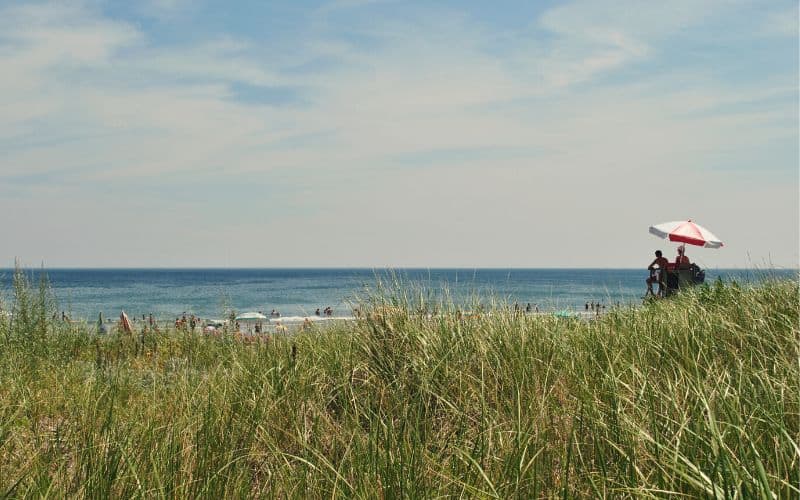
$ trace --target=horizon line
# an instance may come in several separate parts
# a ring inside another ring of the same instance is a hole
[[[508,266],[427,266],[411,265],[413,266],[283,266],[265,267],[237,266],[226,267],[218,266],[129,266],[101,266],[97,267],[63,266],[52,267],[38,266],[0,267],[0,271],[13,271],[17,269],[28,270],[163,270],[184,270],[188,271],[203,270],[363,270],[479,270],[637,270],[646,269],[646,267],[629,267],[559,266],[528,267]],[[705,267],[704,269],[739,270],[773,270],[800,271],[800,267],[773,266],[771,267]]]

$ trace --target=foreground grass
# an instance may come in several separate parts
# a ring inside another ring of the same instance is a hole
[[[230,338],[207,338],[176,332],[161,335],[97,337],[79,327],[50,322],[46,295],[18,285],[14,321],[0,320],[0,494],[13,496],[236,497],[422,497],[681,496],[787,498],[800,496],[800,344],[797,282],[775,281],[750,289],[717,285],[636,310],[618,310],[591,322],[499,312],[467,319],[454,312],[430,321],[412,313],[420,304],[391,293],[365,304],[370,319],[328,330],[247,345]]]

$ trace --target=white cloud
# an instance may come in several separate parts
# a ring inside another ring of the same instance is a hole
[[[782,36],[797,39],[800,27],[800,8],[796,2],[794,4],[785,9],[772,11],[768,12],[761,27],[761,34],[768,36]]]
[[[0,19],[0,31],[6,43],[4,55],[10,59],[9,66],[23,70],[67,67],[75,65],[95,65],[108,63],[110,55],[121,48],[132,45],[141,39],[141,34],[129,24],[112,21],[95,15],[79,6],[69,7],[65,4],[13,6],[3,10]]]
[[[171,20],[181,15],[185,15],[196,2],[192,0],[141,0],[134,5],[144,16],[165,21]]]

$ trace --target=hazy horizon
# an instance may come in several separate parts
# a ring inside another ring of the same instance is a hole
[[[53,270],[57,271],[68,270],[109,271],[119,270],[126,271],[142,270],[147,271],[153,270],[174,271],[199,271],[208,270],[212,271],[243,270],[302,270],[306,271],[313,270],[345,270],[368,271],[441,270],[462,270],[466,271],[479,270],[591,270],[642,270],[643,266],[627,267],[597,267],[589,266],[557,267],[553,266],[541,267],[519,267],[497,266],[473,267],[451,267],[417,266],[397,267],[383,266],[379,267],[361,266],[284,266],[262,267],[217,267],[213,266],[193,267],[170,267],[160,266],[138,267],[90,267],[62,266],[56,267],[23,265],[18,268],[25,271]],[[704,269],[750,271],[800,271],[800,267],[784,267],[780,266],[766,267],[721,267],[709,266]],[[2,267],[0,272],[15,271],[15,267]]]

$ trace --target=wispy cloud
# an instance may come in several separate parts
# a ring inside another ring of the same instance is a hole
[[[800,7],[796,2],[791,5],[786,7],[768,11],[764,16],[764,20],[759,31],[761,35],[770,36],[778,36],[792,38],[796,40],[800,29]]]

